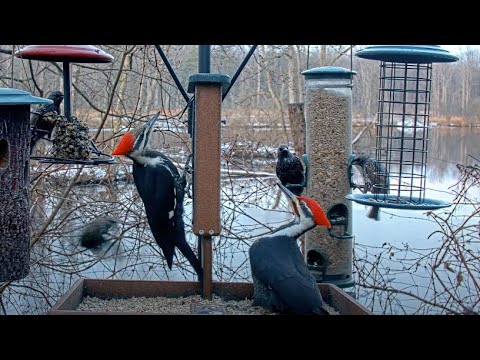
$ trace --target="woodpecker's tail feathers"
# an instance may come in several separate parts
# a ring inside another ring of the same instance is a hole
[[[155,239],[156,239],[157,243],[160,247],[167,262],[168,267],[171,271],[173,264],[173,260],[175,253],[175,243],[177,242],[177,238],[182,235],[174,231],[169,231],[162,234],[153,234]]]

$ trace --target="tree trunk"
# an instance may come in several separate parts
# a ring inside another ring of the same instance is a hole
[[[304,103],[294,103],[292,104],[288,104],[289,121],[295,149],[296,153],[299,157],[306,153],[305,142],[305,128],[304,107]]]

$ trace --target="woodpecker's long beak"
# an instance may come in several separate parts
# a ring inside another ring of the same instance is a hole
[[[331,229],[332,226],[325,213],[318,203],[318,202],[313,199],[306,197],[300,197],[295,195],[284,186],[280,183],[277,183],[281,190],[287,195],[291,202],[294,212],[301,222],[303,220],[301,219],[312,215],[316,225],[324,226]],[[311,215],[307,215],[300,204],[300,201],[304,202],[311,212]]]
[[[160,112],[156,112],[158,113],[150,119],[145,125],[145,129],[143,130],[145,139],[144,142],[143,149],[144,151],[147,147],[150,141],[151,135],[153,133],[154,125],[156,122],[160,114]]]
[[[290,200],[294,211],[296,216],[299,217],[300,217],[299,210],[299,201],[296,195],[294,194],[287,188],[279,182],[277,184],[279,187],[285,194]]]
[[[146,125],[145,125],[149,132],[150,131],[153,129],[153,126],[157,120],[160,114],[160,112],[159,112],[151,118],[147,123]]]
[[[139,151],[141,154],[147,148],[155,122],[156,122],[161,112],[159,112],[154,116],[145,124],[134,130],[128,132],[124,134],[117,146],[111,154],[115,156],[123,155],[127,156],[134,151]]]

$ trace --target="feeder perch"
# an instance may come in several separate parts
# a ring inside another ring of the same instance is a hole
[[[15,56],[19,58],[33,60],[53,62],[63,62],[64,96],[64,114],[67,119],[71,119],[71,80],[70,63],[108,63],[113,61],[114,57],[102,50],[90,45],[30,45],[15,52]],[[114,159],[109,155],[99,152],[92,140],[90,148],[91,152],[97,157],[86,160],[60,159],[53,157],[31,157],[34,159],[47,163],[58,163],[96,165],[104,163],[113,163]]]
[[[29,149],[30,133],[29,128],[31,104],[50,104],[52,100],[35,97],[25,91],[9,88],[0,88],[0,282],[23,279],[28,273],[29,269],[30,235],[29,190]]]
[[[428,148],[429,116],[432,82],[432,62],[455,62],[458,58],[436,45],[381,45],[368,47],[357,52],[356,57],[380,61],[379,91],[376,132],[375,160],[377,164],[374,179],[370,179],[374,188],[381,182],[379,176],[388,176],[389,182],[388,190],[373,194],[351,194],[346,196],[347,199],[366,205],[391,208],[418,210],[432,210],[451,206],[447,202],[425,198],[427,156]]]

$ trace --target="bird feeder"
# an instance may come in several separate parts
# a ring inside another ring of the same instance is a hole
[[[25,91],[9,88],[0,88],[0,282],[23,279],[29,272],[30,235],[29,188],[29,148],[30,134],[29,125],[31,104],[50,104],[52,100],[35,97]]]
[[[314,198],[325,210],[332,227],[328,230],[322,227],[317,227],[305,234],[305,249],[307,265],[318,282],[325,282],[332,283],[340,287],[346,287],[353,286],[352,271],[352,207],[350,202],[345,200],[345,196],[351,193],[351,189],[347,174],[352,145],[351,134],[352,112],[352,79],[355,72],[344,68],[328,66],[310,69],[301,73],[305,76],[306,96],[305,114],[306,118],[306,150],[309,167],[306,192],[308,196]]]
[[[90,45],[29,45],[15,52],[15,56],[19,58],[33,60],[53,62],[63,62],[64,102],[64,114],[67,119],[71,119],[71,78],[70,63],[108,63],[113,61],[114,57],[100,49]],[[111,163],[115,160],[110,156],[101,152],[96,147],[92,140],[91,143],[91,152],[97,156],[97,158],[85,160],[65,159],[60,159],[49,157],[39,157],[38,160],[49,163],[60,163],[89,164],[94,165],[104,163]]]
[[[432,82],[432,62],[453,62],[459,59],[455,56],[435,45],[382,45],[368,47],[357,52],[356,57],[380,61],[379,91],[376,130],[375,160],[379,169],[386,173],[375,172],[374,187],[382,180],[378,176],[388,176],[389,184],[387,191],[377,191],[373,194],[353,194],[346,197],[361,204],[383,207],[416,210],[432,210],[451,206],[447,202],[425,198],[427,155],[429,135],[429,116]]]

